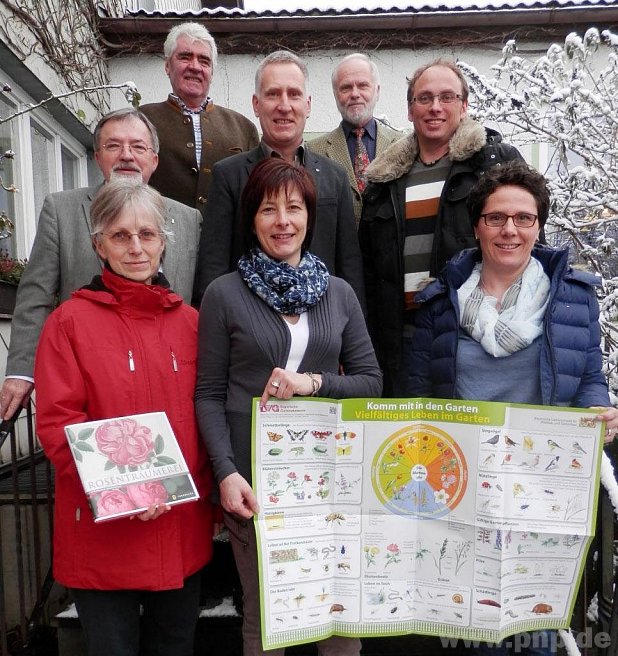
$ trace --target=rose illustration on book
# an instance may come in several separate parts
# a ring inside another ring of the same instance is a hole
[[[150,428],[145,426],[130,418],[123,418],[107,422],[98,427],[95,432],[95,438],[99,451],[108,457],[110,461],[117,465],[138,465],[144,463],[151,457],[154,447]]]
[[[120,489],[115,489],[111,490],[106,490],[100,493],[96,502],[96,517],[102,516],[113,515],[129,511],[134,510],[136,506],[129,497]]]
[[[155,412],[137,415],[96,420],[65,426],[65,432],[83,488],[87,496],[96,521],[107,520],[138,513],[154,505],[185,503],[200,498],[171,426],[164,413]]]
[[[165,486],[159,481],[154,481],[128,485],[126,489],[127,494],[136,507],[146,507],[165,503],[168,499],[168,492]]]

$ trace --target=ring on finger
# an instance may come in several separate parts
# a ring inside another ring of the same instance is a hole
[[[271,386],[277,389],[280,387],[280,381],[276,380],[274,380],[270,382]]]

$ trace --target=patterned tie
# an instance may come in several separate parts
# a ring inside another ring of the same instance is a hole
[[[354,158],[354,172],[359,190],[362,194],[366,186],[365,171],[369,163],[369,156],[362,138],[365,132],[365,128],[361,127],[353,130],[353,132],[356,136],[356,140]]]

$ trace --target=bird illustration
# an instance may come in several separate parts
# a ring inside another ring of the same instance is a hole
[[[558,468],[558,460],[559,462],[561,456],[557,455],[549,462],[544,471],[552,471]]]
[[[504,440],[507,447],[511,447],[517,445],[518,443],[511,439],[508,435],[504,435]]]
[[[483,444],[489,444],[494,445],[498,443],[499,439],[499,434],[495,434],[494,436],[483,442]]]
[[[525,461],[521,463],[521,466],[525,468],[532,469],[536,468],[539,463],[540,457],[537,453],[531,461]]]
[[[486,457],[482,464],[485,466],[492,464],[495,458],[495,453],[491,453],[490,455]]]
[[[582,465],[576,458],[572,458],[570,466],[570,469],[577,470],[581,470],[583,466]]]
[[[556,448],[561,449],[563,448],[553,440],[551,438],[547,440],[547,443],[551,451],[553,452]]]
[[[503,459],[501,464],[504,465],[510,463],[512,459],[512,454],[508,453],[510,454],[506,454]]]
[[[524,451],[531,452],[534,448],[534,441],[532,437],[530,436],[524,436],[523,441],[523,447]]]
[[[585,454],[587,453],[580,444],[576,441],[572,443],[572,452],[575,453],[581,454]]]

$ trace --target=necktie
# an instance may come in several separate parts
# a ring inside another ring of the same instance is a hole
[[[362,194],[366,186],[365,171],[369,163],[369,158],[368,153],[362,138],[366,130],[363,127],[352,130],[356,136],[356,140],[353,169],[359,190]]]

